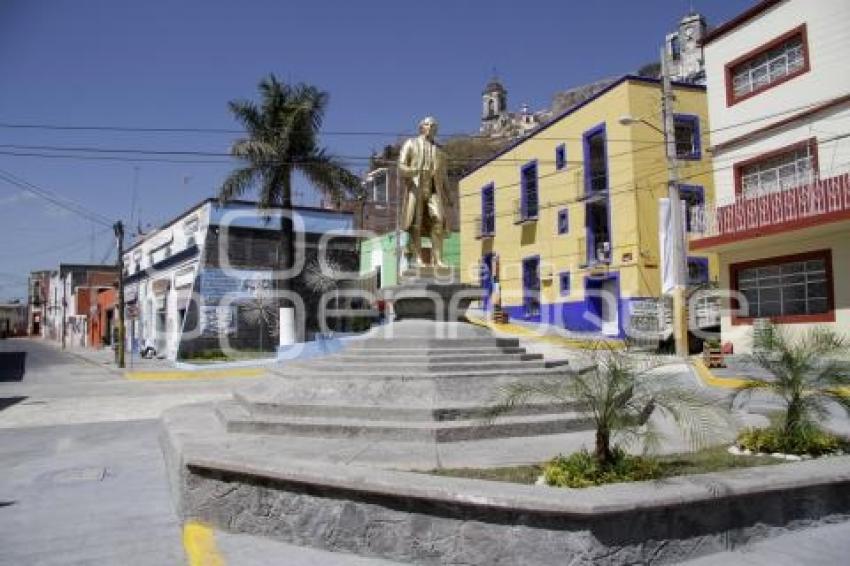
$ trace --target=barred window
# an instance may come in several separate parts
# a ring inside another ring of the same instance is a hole
[[[732,66],[728,71],[731,84],[731,101],[739,99],[767,88],[772,84],[805,71],[807,66],[806,42],[804,35],[804,29],[800,28],[788,37],[770,45],[765,49],[744,60]]]
[[[814,180],[814,162],[811,144],[807,144],[762,160],[740,166],[740,174],[741,192],[745,197],[756,196],[780,191],[809,183]]]
[[[828,280],[827,257],[806,260],[774,263],[740,269],[737,273],[737,289],[747,300],[745,317],[775,317],[784,316],[822,314],[830,311],[829,287],[832,283]]]
[[[538,178],[537,161],[532,161],[521,167],[521,220],[532,220],[537,219],[538,213]]]
[[[481,193],[482,197],[481,236],[491,236],[495,234],[495,205],[494,192],[495,188],[492,183],[483,188]]]

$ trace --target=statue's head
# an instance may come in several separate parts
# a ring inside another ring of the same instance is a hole
[[[429,116],[422,119],[419,123],[419,131],[420,135],[423,135],[429,139],[434,140],[437,134],[438,128],[438,123],[436,119],[430,116]]]

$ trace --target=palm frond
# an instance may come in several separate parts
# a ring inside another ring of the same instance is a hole
[[[244,194],[254,181],[257,171],[252,167],[244,167],[232,171],[225,180],[219,191],[218,197],[221,202],[225,202],[231,200]]]

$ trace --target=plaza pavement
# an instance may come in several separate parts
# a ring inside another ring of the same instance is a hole
[[[27,371],[22,381],[0,382],[0,564],[61,564],[147,565],[190,564],[214,565],[373,566],[394,564],[386,561],[299,547],[264,538],[228,533],[200,527],[209,547],[193,549],[173,509],[158,440],[158,417],[165,408],[185,403],[226,399],[234,388],[255,383],[259,378],[132,381],[104,360],[63,351],[41,340],[0,340],[0,351],[27,351]],[[727,564],[839,564],[850,552],[850,524],[844,523],[800,531],[692,562],[696,565]],[[579,354],[551,343],[523,339],[523,345],[552,357],[571,359]],[[683,365],[669,367],[684,383],[709,388]],[[485,453],[466,455],[485,464]],[[145,370],[170,369],[162,365]]]

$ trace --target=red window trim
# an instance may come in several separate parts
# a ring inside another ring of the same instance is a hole
[[[726,105],[730,107],[773,88],[810,71],[810,60],[806,24],[801,25],[750,51],[725,65]],[[733,69],[740,64],[761,54],[775,47],[796,35],[802,35],[803,64],[802,68],[762,87],[739,97],[735,97],[732,85]]]
[[[755,267],[815,259],[821,259],[825,261],[827,288],[827,306],[828,310],[824,313],[800,315],[785,315],[769,317],[772,322],[784,324],[807,323],[835,322],[834,280],[833,275],[831,249],[822,249],[797,254],[778,256],[743,262],[730,264],[729,268],[730,280],[730,289],[737,292],[739,288],[739,272],[744,269]],[[742,317],[734,313],[740,308],[737,300],[734,296],[731,300],[732,318],[732,325],[739,325],[752,324],[754,317]]]
[[[816,136],[811,138],[772,150],[740,162],[736,162],[733,167],[734,184],[736,199],[742,198],[743,191],[742,180],[742,172],[744,168],[755,163],[767,160],[782,154],[797,150],[805,147],[809,147],[812,158],[812,168],[814,176],[819,178],[819,168],[818,145]]]

